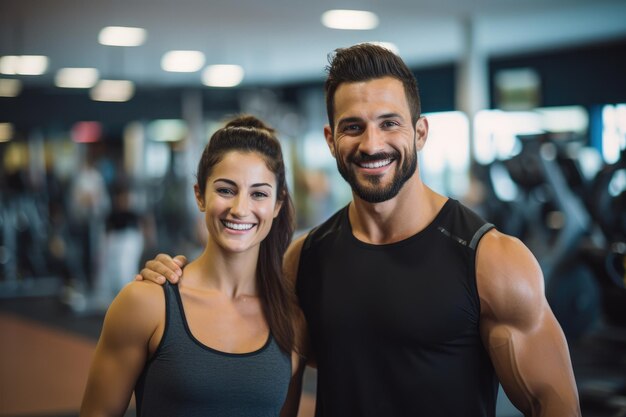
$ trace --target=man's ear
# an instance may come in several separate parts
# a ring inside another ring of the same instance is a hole
[[[203,212],[205,211],[205,205],[204,196],[200,191],[200,190],[198,183],[194,184],[194,193],[197,205],[200,211]]]
[[[330,125],[325,125],[324,128],[324,135],[328,146],[332,156],[335,158],[336,156],[335,149],[335,145],[333,133],[331,128]]]
[[[422,116],[417,121],[415,125],[416,139],[416,148],[418,152],[422,150],[425,145],[427,140],[429,127],[428,124],[428,120]]]

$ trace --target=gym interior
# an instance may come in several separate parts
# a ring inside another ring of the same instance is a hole
[[[418,159],[422,178],[433,190],[462,201],[505,233],[518,237],[530,248],[544,271],[546,297],[566,334],[583,412],[586,417],[626,417],[626,2],[618,1],[587,2],[568,0],[547,3],[527,0],[513,4],[492,0],[469,5],[462,0],[439,2],[333,2],[303,6],[277,0],[258,2],[126,2],[3,0],[0,4],[0,402],[0,417],[77,417],[90,362],[107,307],[118,291],[157,253],[197,255],[203,246],[202,220],[195,205],[193,190],[195,161],[213,132],[231,115],[253,113],[276,128],[285,152],[289,185],[296,206],[297,234],[305,233],[351,200],[351,190],[338,173],[322,134],[326,119],[323,87],[327,54],[336,48],[362,42],[384,42],[408,62],[418,81],[424,114],[430,125],[429,139]],[[368,28],[337,28],[323,18],[327,9],[369,10],[377,20]],[[300,417],[313,416],[315,400],[315,371],[307,368]],[[121,26],[139,29],[115,43],[104,40],[104,28]],[[521,417],[501,390],[498,400],[497,417]],[[167,51],[193,52],[179,68],[166,59]],[[86,80],[65,69],[88,68]],[[226,79],[211,78],[227,63]],[[127,416],[135,415],[132,403]]]

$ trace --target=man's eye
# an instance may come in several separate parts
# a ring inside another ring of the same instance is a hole
[[[385,121],[382,123],[382,127],[388,128],[390,127],[394,127],[398,125],[398,123],[394,121]]]
[[[361,130],[361,126],[356,124],[349,124],[351,125],[347,125],[341,130],[344,132],[357,132]]]

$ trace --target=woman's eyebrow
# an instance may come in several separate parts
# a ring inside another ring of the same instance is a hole
[[[216,178],[213,183],[221,182],[225,182],[233,186],[237,186],[237,184],[233,181],[229,179],[225,178]],[[268,183],[255,183],[250,186],[252,187],[259,187],[266,186],[272,188],[272,185]]]

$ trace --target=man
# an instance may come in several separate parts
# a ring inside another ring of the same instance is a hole
[[[384,48],[365,43],[336,51],[331,60],[325,86],[329,124],[324,129],[325,139],[343,177],[352,186],[353,201],[311,232],[292,243],[284,259],[285,273],[293,280],[310,333],[312,358],[318,369],[316,416],[494,416],[498,380],[515,406],[528,416],[580,416],[577,392],[565,337],[545,298],[542,273],[535,258],[518,239],[504,235],[456,201],[435,193],[421,181],[416,157],[427,141],[428,121],[420,115],[420,102],[415,78],[400,58]],[[163,276],[180,275],[180,270],[170,257],[161,255],[141,272],[144,278],[164,282]]]

